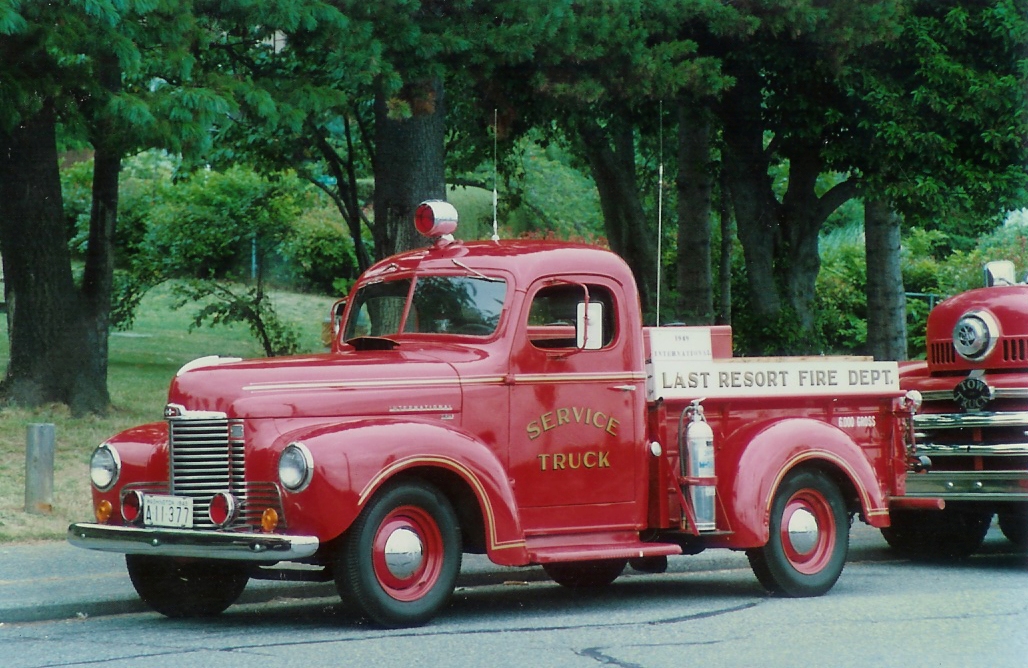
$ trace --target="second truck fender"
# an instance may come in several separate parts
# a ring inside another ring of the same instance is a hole
[[[736,469],[719,489],[731,494],[730,524],[733,534],[729,542],[731,547],[757,547],[766,544],[769,537],[769,518],[775,492],[785,476],[796,467],[812,465],[847,481],[855,492],[866,521],[876,527],[888,524],[888,506],[874,471],[861,448],[846,434],[838,428],[820,421],[804,418],[778,420],[746,434],[736,434],[726,439],[726,447],[734,447],[729,441],[742,437],[748,442],[734,445],[743,451]],[[849,498],[851,490],[841,485],[844,497]]]

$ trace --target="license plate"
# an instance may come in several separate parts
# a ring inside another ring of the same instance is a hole
[[[180,528],[193,528],[193,517],[192,498],[155,495],[143,495],[143,525],[150,526]]]

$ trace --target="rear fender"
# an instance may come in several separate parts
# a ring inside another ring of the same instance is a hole
[[[767,543],[769,536],[769,520],[774,495],[785,476],[798,467],[813,467],[824,471],[837,480],[845,499],[856,497],[865,520],[874,526],[886,526],[888,522],[887,500],[872,466],[864,452],[846,433],[834,426],[817,420],[798,418],[782,420],[741,436],[748,442],[733,444],[726,442],[726,451],[742,451],[735,473],[719,491],[730,495],[731,503],[727,505],[730,528],[733,532],[728,541],[732,547],[758,547]]]
[[[324,542],[336,538],[347,529],[367,503],[383,485],[399,476],[417,477],[434,482],[451,500],[461,516],[468,511],[467,502],[473,499],[481,518],[485,550],[494,562],[505,565],[523,565],[528,560],[514,496],[504,467],[491,449],[465,432],[429,421],[398,421],[384,418],[362,420],[285,434],[279,441],[278,452],[289,442],[300,441],[310,450],[314,463],[314,475],[309,487],[297,493],[283,492],[283,503],[289,523],[289,533],[314,533]]]

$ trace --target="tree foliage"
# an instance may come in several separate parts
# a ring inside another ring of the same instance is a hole
[[[375,3],[353,0],[71,0],[58,4],[0,0],[0,247],[7,275],[11,360],[3,390],[16,401],[62,400],[92,411],[106,406],[106,343],[117,256],[151,244],[165,255],[136,270],[173,275],[168,258],[179,257],[212,277],[230,276],[231,253],[214,240],[280,239],[260,226],[289,214],[286,199],[246,199],[254,188],[216,200],[213,193],[193,191],[195,209],[171,226],[159,207],[137,206],[145,199],[118,187],[123,158],[149,146],[181,154],[190,168],[246,163],[268,176],[290,169],[329,195],[350,234],[358,267],[411,244],[408,214],[419,198],[445,196],[444,175],[470,174],[499,147],[501,172],[517,163],[513,146],[528,135],[562,146],[595,183],[607,242],[632,265],[651,314],[655,295],[657,187],[666,136],[674,138],[666,175],[676,184],[662,242],[673,241],[680,264],[699,254],[698,273],[710,274],[712,210],[737,222],[754,330],[740,337],[751,351],[814,351],[823,347],[817,311],[818,236],[832,212],[859,193],[906,216],[906,223],[943,230],[942,242],[960,250],[993,225],[999,212],[1025,204],[1028,117],[1027,0],[877,0],[855,3],[628,0],[591,4],[563,0],[403,0]],[[76,226],[64,218],[57,169],[57,128],[66,141],[95,151],[90,190],[74,194]],[[675,273],[682,308],[709,321],[714,287],[686,271]],[[76,285],[67,244],[70,228],[86,268]],[[234,212],[222,228],[207,222],[221,211]],[[360,186],[374,175],[373,193]],[[775,169],[788,174],[777,188]],[[29,229],[41,242],[27,245]],[[734,252],[725,245],[722,266]]]

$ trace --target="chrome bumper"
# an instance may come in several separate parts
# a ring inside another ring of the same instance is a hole
[[[952,501],[1028,501],[1028,472],[1022,471],[936,471],[932,470],[924,473],[910,474],[906,477],[906,485],[905,497],[926,497],[939,498]]]
[[[272,534],[258,534],[176,529],[156,529],[116,526],[92,523],[78,523],[68,526],[68,540],[72,545],[86,549],[131,554],[145,554],[159,556],[205,558],[255,562],[272,562],[296,560],[312,556],[320,546],[318,538],[311,536],[291,536]]]

